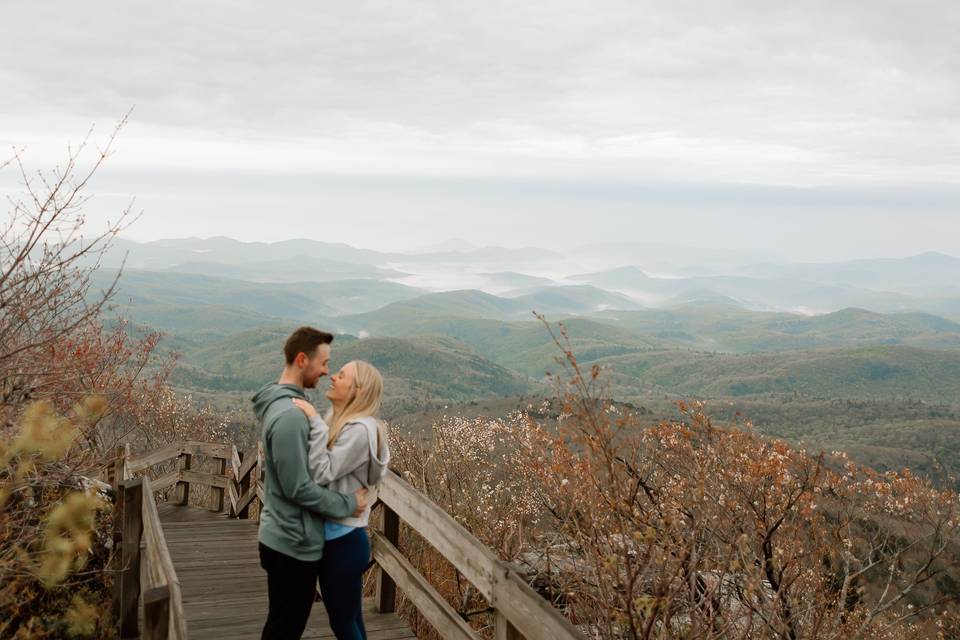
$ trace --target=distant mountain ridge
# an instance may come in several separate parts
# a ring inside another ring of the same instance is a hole
[[[753,265],[743,270],[744,274],[759,277],[785,277],[823,283],[837,284],[913,294],[924,293],[937,293],[945,295],[960,295],[960,258],[937,252],[927,252],[921,254],[900,258],[865,259],[830,263],[808,263],[781,265],[773,264]]]
[[[384,252],[304,239],[275,242],[241,242],[225,237],[160,240],[144,244],[118,239],[103,265],[118,266],[126,256],[126,269],[193,273],[258,283],[328,282],[365,280],[396,283],[436,294],[470,289],[528,304],[526,310],[510,309],[510,303],[487,300],[487,306],[501,306],[498,317],[510,318],[534,308],[548,314],[588,314],[604,309],[632,309],[706,303],[736,305],[749,309],[823,314],[854,306],[882,313],[917,311],[960,319],[960,258],[932,252],[906,258],[865,260],[818,264],[743,263],[741,258],[754,257],[742,252],[703,250],[649,244],[613,243],[584,247],[582,255],[575,252],[562,253],[537,247],[511,248],[496,246],[476,247],[464,240],[438,246],[456,249],[415,253]],[[641,266],[651,254],[675,260],[663,272],[649,271]],[[583,269],[580,263],[601,260],[631,260],[606,269]],[[698,269],[697,258],[713,257],[712,267]],[[577,286],[588,286],[603,292],[571,289]],[[473,313],[474,303],[462,312]],[[384,305],[397,301],[385,298]]]

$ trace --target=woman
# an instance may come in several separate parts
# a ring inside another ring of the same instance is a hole
[[[308,417],[311,427],[309,442],[309,463],[311,474],[316,482],[340,493],[352,493],[361,487],[373,487],[383,478],[389,459],[386,426],[378,418],[382,392],[382,377],[375,367],[363,361],[350,361],[332,377],[326,396],[332,403],[331,409],[323,419],[310,403],[297,399],[292,400]],[[338,640],[366,640],[366,635],[362,617],[362,575],[369,563],[370,546],[366,531],[370,510],[369,506],[360,517],[325,520],[325,543],[320,570],[320,588],[332,628]],[[376,496],[371,496],[368,504],[373,505]]]

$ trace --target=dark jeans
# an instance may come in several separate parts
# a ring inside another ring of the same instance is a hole
[[[324,604],[328,613],[330,625],[338,640],[367,640],[362,615],[362,577],[370,559],[370,544],[365,529],[357,528],[353,532],[326,542],[320,565],[319,583]]]
[[[267,573],[269,610],[268,617],[261,636],[261,640],[299,640],[306,626],[314,600],[321,561],[301,561],[259,543],[260,564]]]

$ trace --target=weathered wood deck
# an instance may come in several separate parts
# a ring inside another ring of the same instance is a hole
[[[118,446],[116,455],[101,472],[114,489],[119,517],[114,519],[113,541],[122,552],[114,557],[118,567],[113,604],[121,638],[152,640],[185,640],[189,637],[243,640],[259,638],[268,608],[266,576],[259,565],[256,520],[250,520],[252,504],[263,500],[262,467],[257,451],[241,452],[231,444],[181,441],[133,456],[128,445]],[[400,550],[400,520],[431,544],[490,604],[496,640],[586,640],[586,636],[536,592],[520,576],[435,503],[395,474],[382,478],[377,504],[383,509],[382,527],[370,529],[373,558],[376,564],[376,603],[366,602],[364,619],[370,640],[414,639],[414,633],[394,614],[398,589],[440,636],[452,640],[482,640],[477,631],[410,562]],[[315,604],[304,638],[332,638],[323,604]],[[189,506],[192,483],[212,488],[209,509]],[[192,468],[194,454],[217,462],[213,473]],[[177,486],[176,494],[157,506],[155,493]]]
[[[159,505],[158,509],[169,551],[180,582],[189,638],[200,640],[206,638],[241,640],[258,639],[267,614],[267,590],[266,575],[260,566],[257,543],[257,521],[241,519],[232,519],[205,509],[181,506],[169,502]],[[369,640],[389,640],[415,638],[414,634],[396,614],[375,612],[372,602],[367,602],[364,615]],[[303,635],[304,639],[333,638],[323,603],[316,602],[307,629]]]

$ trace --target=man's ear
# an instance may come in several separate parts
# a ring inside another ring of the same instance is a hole
[[[308,359],[305,353],[299,352],[295,358],[294,363],[298,368],[302,369],[306,366]]]

